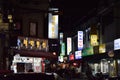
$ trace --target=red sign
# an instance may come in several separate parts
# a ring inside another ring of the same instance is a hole
[[[74,54],[70,54],[69,59],[70,60],[74,60]]]

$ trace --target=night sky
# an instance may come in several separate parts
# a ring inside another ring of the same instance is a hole
[[[54,7],[58,7],[60,11],[62,14],[60,15],[60,19],[59,23],[61,30],[66,32],[67,31],[71,31],[76,28],[74,27],[81,22],[84,22],[85,19],[93,13],[94,13],[97,7],[98,1],[100,0],[52,0],[52,6]]]

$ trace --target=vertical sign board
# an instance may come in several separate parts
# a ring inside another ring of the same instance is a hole
[[[21,40],[18,38],[17,41],[17,45],[19,49],[21,45]]]
[[[59,34],[60,38],[60,44],[64,43],[63,42],[63,33],[62,32]]]
[[[90,42],[92,46],[97,46],[98,45],[98,41],[96,40],[98,40],[98,36],[96,34],[92,34],[90,37]]]
[[[78,50],[84,49],[83,48],[83,31],[78,31]]]
[[[49,28],[48,33],[48,38],[53,39],[57,39],[58,37],[58,15],[52,15],[52,13],[49,13],[49,17],[48,30]]]
[[[105,53],[106,51],[105,44],[100,44],[99,47],[99,53]]]
[[[65,43],[62,43],[61,46],[61,55],[65,55]]]
[[[67,55],[69,55],[72,50],[72,39],[73,38],[69,37],[67,39]]]

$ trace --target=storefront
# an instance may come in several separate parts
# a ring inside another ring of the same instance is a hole
[[[50,60],[57,60],[57,55],[55,55],[51,52],[48,51],[48,40],[34,38],[24,37],[18,37],[17,44],[17,46],[10,49],[13,51],[13,58],[11,66],[11,70],[15,71],[14,72],[14,73],[25,72],[45,72],[45,66],[47,62],[45,61]]]
[[[11,69],[12,71],[13,69],[14,73],[25,72],[44,72],[45,67],[44,69],[45,66],[43,65],[46,64],[42,61],[44,61],[44,58],[40,58],[30,57],[23,57],[18,54],[17,53],[14,57],[14,58],[12,62]]]
[[[119,43],[120,41],[116,41],[115,39],[115,41],[104,44],[99,45],[94,47],[93,49],[93,53],[95,54],[91,55],[87,55],[82,58],[83,61],[87,61],[90,66],[92,69],[91,69],[93,73],[93,75],[97,75],[95,74],[100,73],[102,72],[102,74],[108,77],[108,76],[113,78],[115,77],[119,77],[120,71],[119,67],[120,69],[119,63],[120,65],[120,54],[119,56],[120,50]],[[91,53],[87,51],[86,54]]]

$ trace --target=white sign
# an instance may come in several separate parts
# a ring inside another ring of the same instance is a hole
[[[72,50],[72,41],[71,37],[68,37],[67,40],[67,55],[69,55]]]
[[[82,58],[82,54],[81,51],[75,51],[75,59],[81,59]]]
[[[58,38],[58,15],[52,15],[52,13],[49,13],[49,17],[48,30],[48,38],[50,38],[54,39]]]
[[[120,39],[116,39],[115,41],[114,39],[114,50],[116,50],[120,49]]]
[[[18,62],[23,63],[33,63],[33,58],[31,57],[26,57],[14,56],[14,58],[13,62],[20,63]]]
[[[83,48],[83,31],[78,31],[78,50],[84,49]]]

